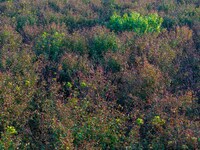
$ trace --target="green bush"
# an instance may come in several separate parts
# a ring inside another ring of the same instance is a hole
[[[86,121],[79,125],[78,124],[73,127],[72,129],[74,137],[74,143],[75,145],[79,145],[83,143],[85,141],[93,141],[97,142],[96,147],[99,147],[104,150],[107,149],[116,149],[116,148],[120,141],[121,136],[120,133],[119,129],[120,125],[120,119],[113,119],[115,118],[104,120],[102,117],[101,119],[95,116],[94,117],[88,118]],[[101,123],[102,119],[104,123],[103,124]]]
[[[107,63],[107,67],[106,68],[108,71],[112,71],[113,73],[118,72],[121,70],[121,65],[114,59],[109,59]]]
[[[54,11],[58,12],[60,9],[56,2],[57,1],[50,1],[48,2],[50,9],[51,7]]]
[[[14,138],[13,138],[17,133],[16,129],[14,129],[16,128],[12,126],[8,126],[7,125],[6,130],[2,135],[1,133],[0,145],[0,149],[7,149],[11,150],[15,149],[16,145],[14,145],[15,143],[13,141]]]
[[[162,23],[163,22],[163,18],[158,16],[158,14],[150,14],[146,16],[144,16],[136,12],[133,12],[128,15],[129,14],[124,14],[121,18],[121,16],[116,14],[116,13],[111,16],[108,26],[111,29],[115,31],[133,31],[139,34],[151,32],[160,32]]]
[[[103,59],[103,55],[110,50],[114,52],[118,49],[117,38],[114,33],[109,34],[103,33],[104,34],[93,35],[95,36],[91,39],[89,47],[89,49],[90,47],[89,54],[94,60],[99,61]]]
[[[35,50],[37,55],[39,56],[41,54],[45,55],[46,58],[53,61],[57,61],[59,57],[62,53],[63,47],[64,33],[60,33],[56,32],[50,33],[44,32],[38,39],[36,42]]]
[[[17,30],[23,29],[22,28],[26,25],[33,25],[37,22],[37,18],[33,15],[19,15],[19,17],[18,15],[16,19],[17,21],[17,25],[16,26]]]
[[[164,18],[163,16],[163,20],[162,27],[165,28],[169,29],[175,26],[176,24],[177,26],[177,20],[174,18],[169,16],[165,16]]]

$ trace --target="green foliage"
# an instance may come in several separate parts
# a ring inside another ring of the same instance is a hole
[[[69,82],[68,81],[66,85],[68,88],[72,88],[72,84]]]
[[[39,55],[43,54],[46,58],[50,60],[56,61],[60,58],[59,57],[63,52],[63,40],[65,36],[65,34],[64,33],[54,32],[50,33],[44,32],[38,39],[36,42],[35,50],[37,55],[39,56]]]
[[[160,116],[155,116],[152,120],[152,124],[155,125],[159,125],[157,126],[161,125],[164,125],[165,124],[165,120],[160,118]]]
[[[118,130],[119,128],[119,123],[113,120],[101,120],[105,123],[102,124],[100,118],[99,119],[96,117],[91,117],[93,118],[88,118],[82,125],[76,126],[73,127],[73,133],[75,138],[74,142],[76,143],[74,144],[80,145],[82,142],[87,141],[93,141],[98,142],[97,146],[99,146],[103,149],[108,149],[108,148],[112,149],[116,149],[115,148],[120,139],[120,134]]]
[[[6,131],[8,134],[12,135],[13,134],[17,134],[17,133],[16,129],[12,126],[7,126]]]
[[[80,85],[83,89],[84,88],[88,86],[87,85],[85,82],[81,82]]]
[[[113,52],[117,51],[118,47],[117,38],[114,33],[108,34],[104,33],[102,34],[98,34],[93,36],[90,42],[89,49],[90,47],[89,54],[94,60],[98,62],[99,61],[103,59],[103,55],[110,50],[110,51],[114,51]]]
[[[137,125],[139,125],[139,126],[143,124],[144,124],[144,123],[143,119],[139,118],[136,120]]]
[[[163,19],[162,27],[165,28],[170,29],[176,25],[177,25],[177,20],[174,18],[169,16],[165,16]]]
[[[113,73],[118,72],[120,72],[121,68],[120,64],[114,59],[113,60],[112,58],[108,60],[106,69],[109,71],[112,71]]]
[[[37,20],[37,18],[33,15],[19,15],[18,17],[17,15],[16,22],[17,20],[17,25],[16,26],[17,30],[21,30],[25,25],[32,25],[36,24]]]
[[[0,143],[0,149],[4,150],[2,149],[7,149],[12,150],[16,148],[13,141],[13,137],[16,133],[17,135],[17,133],[16,129],[12,126],[8,126],[7,125],[6,130],[1,136]]]
[[[141,34],[151,32],[159,32],[161,31],[161,27],[163,20],[163,18],[158,16],[158,14],[150,14],[146,16],[142,16],[142,15],[136,12],[133,12],[128,15],[129,14],[124,14],[121,18],[121,16],[116,14],[116,13],[111,16],[108,26],[111,29],[115,31],[133,31],[139,34]]]
[[[49,1],[49,5],[51,9],[52,8],[54,11],[58,12],[60,9],[56,2],[52,1]]]

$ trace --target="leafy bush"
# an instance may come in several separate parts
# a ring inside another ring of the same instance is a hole
[[[108,60],[106,69],[109,71],[112,71],[113,73],[118,72],[121,70],[121,66],[116,60],[111,58],[111,59]]]
[[[165,28],[170,29],[176,25],[177,25],[177,21],[178,22],[175,18],[169,16],[165,16],[164,18],[163,16],[163,20],[162,27]]]
[[[99,123],[101,122],[97,117],[93,117],[85,121],[84,124],[79,126],[75,126],[73,129],[75,140],[74,142],[78,145],[79,145],[86,140],[89,141],[98,141],[98,146],[102,148],[103,149],[107,149],[109,148],[113,150],[119,141],[120,135],[121,134],[117,131],[119,127],[119,123],[117,123],[114,119],[102,120],[105,123],[103,124]],[[103,128],[107,128],[106,130]]]
[[[17,21],[17,25],[16,26],[17,30],[21,30],[25,25],[32,25],[36,24],[37,20],[36,16],[32,15],[24,15],[20,14],[22,15],[17,16],[16,21]]]
[[[89,44],[89,54],[94,60],[98,62],[98,61],[102,60],[104,54],[110,50],[114,52],[118,49],[117,37],[116,37],[114,33],[107,34],[107,33],[98,33],[94,35],[91,40]]]
[[[0,149],[14,149],[16,148],[16,144],[15,146],[13,140],[14,135],[18,134],[17,133],[16,129],[12,126],[8,126],[7,125],[6,130],[1,136],[0,143]]]
[[[48,59],[50,60],[57,61],[59,57],[63,52],[63,40],[65,36],[65,34],[63,33],[61,33],[54,31],[51,33],[44,32],[38,39],[37,38],[35,49],[36,53],[38,56],[42,54]]]
[[[158,14],[150,14],[146,16],[142,16],[142,15],[136,12],[133,12],[128,15],[129,14],[124,14],[121,18],[121,16],[116,14],[116,13],[111,16],[108,26],[111,29],[115,31],[133,31],[139,34],[141,34],[151,32],[160,32],[162,23],[163,22],[163,18],[158,16]]]

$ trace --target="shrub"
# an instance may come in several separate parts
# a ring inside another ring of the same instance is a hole
[[[121,65],[114,59],[110,58],[107,63],[107,65],[106,70],[110,71],[114,72],[112,73],[119,72],[121,69]]]
[[[165,124],[165,120],[160,118],[160,116],[155,116],[152,120],[152,124],[156,126],[162,125]]]
[[[14,137],[17,133],[16,129],[14,129],[16,128],[12,126],[8,126],[7,125],[6,130],[2,135],[1,133],[0,145],[0,149],[15,149],[17,147],[14,142],[13,139],[14,141]]]
[[[136,12],[133,12],[129,14],[131,15],[125,14],[121,17],[121,16],[116,14],[116,13],[111,16],[108,26],[111,29],[115,31],[133,31],[139,34],[141,34],[151,32],[160,32],[162,23],[163,22],[163,18],[158,16],[158,14],[150,14],[146,16],[144,16]]]
[[[176,26],[178,21],[174,18],[169,16],[164,16],[163,19],[162,27],[165,28],[169,29],[168,30],[175,26],[175,24]]]
[[[92,57],[94,61],[98,62],[102,60],[105,53],[109,51],[110,50],[114,52],[117,51],[118,47],[118,40],[115,34],[111,32],[112,33],[107,32],[109,33],[102,32],[104,33],[98,33],[94,34],[94,36],[90,39],[89,44],[89,53],[90,57]]]
[[[17,16],[16,21],[17,21],[17,25],[16,26],[17,30],[21,30],[25,25],[34,25],[35,24],[37,20],[36,16],[32,15],[33,14],[29,15],[25,15],[21,14],[22,15]]]
[[[137,125],[139,125],[139,126],[143,124],[144,124],[144,123],[143,119],[139,118],[136,120]]]
[[[63,40],[65,36],[65,34],[63,33],[61,33],[54,31],[51,33],[44,32],[36,41],[35,50],[37,56],[43,54],[48,60],[57,61],[63,52]]]

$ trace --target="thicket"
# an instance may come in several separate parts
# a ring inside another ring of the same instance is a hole
[[[4,150],[25,149],[66,149],[70,150],[77,149],[151,149],[155,150],[168,149],[192,149],[196,150],[200,149],[200,44],[200,2],[196,0],[164,0],[160,1],[152,0],[128,0],[124,1],[118,0],[50,0],[35,1],[25,0],[0,0],[0,149]]]

